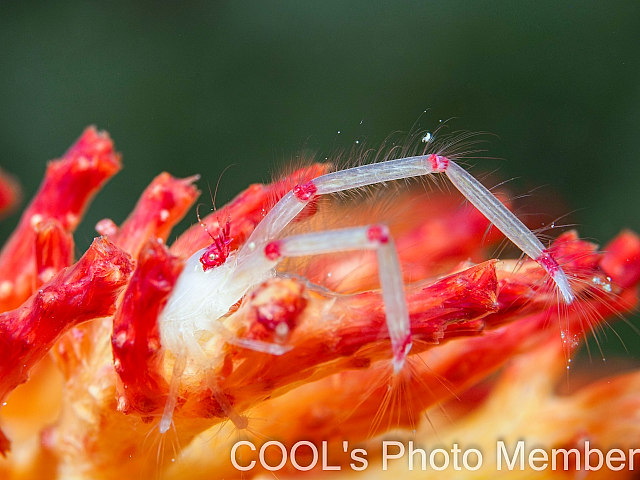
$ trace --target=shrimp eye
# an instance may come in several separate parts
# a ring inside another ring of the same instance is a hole
[[[230,223],[228,219],[224,227],[219,229],[218,235],[215,236],[210,233],[205,224],[201,222],[201,224],[213,242],[205,250],[199,260],[202,265],[204,271],[217,267],[225,263],[230,253],[232,240],[233,240],[230,236]]]
[[[212,268],[222,265],[226,261],[226,256],[221,256],[218,252],[218,246],[214,243],[207,248],[199,259],[203,267],[203,270],[206,271]]]

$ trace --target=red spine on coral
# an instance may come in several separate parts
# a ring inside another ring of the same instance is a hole
[[[24,212],[17,228],[4,246],[0,254],[0,312],[15,308],[31,295],[36,273],[34,258],[35,227],[41,222],[50,219],[55,219],[66,232],[74,232],[89,202],[102,185],[121,168],[120,157],[113,149],[113,144],[108,135],[90,126],[60,160],[50,162],[44,179],[37,194]]]
[[[126,290],[121,304],[113,320],[113,331],[111,339],[115,367],[121,381],[117,387],[118,409],[124,413],[135,411],[143,415],[148,415],[164,405],[168,387],[159,369],[163,358],[157,318],[164,306],[184,265],[184,259],[171,255],[166,247],[156,239],[151,239],[143,247],[138,258],[136,269]]]

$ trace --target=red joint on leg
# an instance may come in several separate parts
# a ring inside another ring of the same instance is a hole
[[[296,185],[293,189],[293,193],[296,198],[300,201],[305,202],[309,201],[317,192],[317,188],[314,183],[311,181],[307,183],[300,185]]]
[[[372,225],[367,231],[367,236],[370,241],[375,241],[384,244],[388,243],[389,239],[389,231],[387,227],[383,225]]]
[[[411,349],[412,345],[412,339],[411,335],[407,335],[403,342],[400,346],[398,350],[399,353],[404,357],[406,357]]]
[[[280,246],[281,241],[274,241],[267,244],[264,250],[265,256],[270,260],[276,260],[281,257]]]
[[[541,265],[552,277],[557,273],[560,267],[557,262],[549,252],[548,250],[543,250],[543,252],[535,259],[537,263]]]
[[[432,169],[434,173],[443,172],[447,169],[449,164],[449,160],[447,157],[434,154],[430,154],[427,160],[431,163]]]

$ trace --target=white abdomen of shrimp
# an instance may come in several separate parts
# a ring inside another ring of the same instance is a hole
[[[238,275],[238,265],[236,256],[230,255],[224,264],[204,271],[200,258],[205,248],[192,255],[188,260],[159,318],[159,328],[163,346],[177,355],[188,354],[197,359],[201,354],[192,342],[199,337],[198,332],[206,331],[216,334],[224,329],[219,320],[226,315],[231,307],[239,301],[252,286],[275,275],[275,269],[259,269],[248,275]]]

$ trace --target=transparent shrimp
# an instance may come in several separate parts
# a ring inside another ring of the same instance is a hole
[[[393,242],[385,226],[380,225],[308,234],[279,239],[282,232],[308,204],[319,196],[390,181],[443,173],[466,198],[511,241],[546,270],[555,283],[566,305],[573,303],[574,295],[564,270],[535,235],[482,184],[446,155],[425,154],[365,165],[329,173],[294,187],[272,208],[257,226],[248,240],[235,254],[228,251],[228,226],[221,228],[212,245],[195,253],[188,261],[159,320],[163,345],[179,357],[192,357],[201,370],[207,372],[209,361],[197,341],[198,332],[205,331],[219,333],[224,341],[239,342],[240,346],[276,355],[284,353],[283,346],[261,342],[244,343],[225,334],[219,320],[253,287],[275,275],[275,268],[281,259],[287,256],[309,255],[357,249],[376,250],[389,336],[392,346],[394,372],[400,372],[411,347],[411,332],[400,267]],[[161,422],[161,430],[168,430],[176,400],[169,398]],[[240,417],[230,410],[227,414],[231,419]],[[176,396],[177,391],[172,380],[171,395]],[[231,408],[229,402],[219,401],[221,405]],[[173,375],[181,374],[179,369]]]

